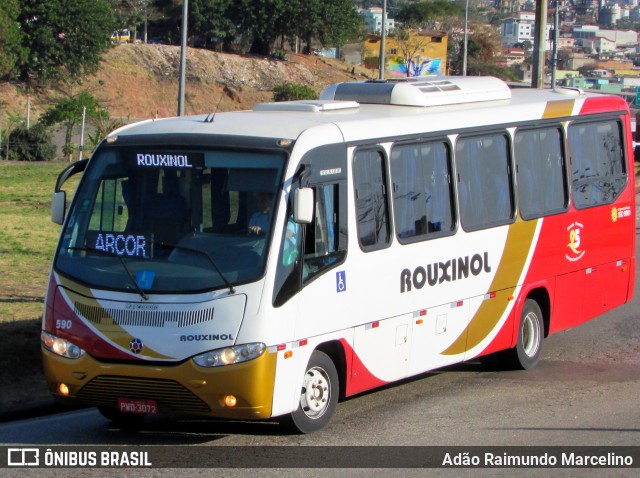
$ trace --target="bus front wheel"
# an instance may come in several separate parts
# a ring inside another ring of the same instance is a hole
[[[286,416],[282,423],[293,431],[300,433],[310,433],[322,429],[330,422],[335,412],[338,399],[339,387],[339,379],[334,363],[325,353],[316,350],[312,354],[306,369],[300,394],[297,410]]]
[[[537,302],[532,299],[526,299],[521,315],[518,330],[518,335],[516,347],[507,351],[508,355],[509,363],[513,368],[526,370],[534,368],[540,359],[541,355],[545,331],[543,315]]]

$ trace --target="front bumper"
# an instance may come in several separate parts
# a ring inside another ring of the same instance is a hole
[[[62,358],[42,347],[44,373],[51,393],[58,398],[84,405],[113,408],[117,408],[119,398],[146,400],[155,400],[159,413],[169,413],[243,419],[265,419],[271,416],[273,399],[277,354],[267,351],[257,359],[237,364],[211,368],[203,368],[196,365],[190,360],[178,364],[110,363],[98,361],[87,354],[76,360]],[[231,394],[238,400],[234,407],[225,406],[223,398]],[[69,391],[66,397],[59,392],[60,384],[65,384]]]

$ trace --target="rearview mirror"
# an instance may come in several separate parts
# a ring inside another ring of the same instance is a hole
[[[308,224],[312,222],[314,210],[314,193],[313,188],[305,188],[300,188],[294,191],[294,222],[301,224]]]
[[[65,191],[61,190],[53,193],[52,199],[51,214],[51,220],[56,224],[61,225],[63,224],[66,210],[66,195]]]

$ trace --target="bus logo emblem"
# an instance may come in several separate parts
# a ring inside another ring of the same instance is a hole
[[[567,229],[569,236],[569,242],[567,245],[568,250],[566,254],[566,259],[572,262],[580,260],[584,255],[586,251],[582,247],[582,232],[584,229],[584,225],[578,222],[573,222]]]
[[[129,347],[131,351],[135,354],[139,354],[142,350],[143,348],[143,344],[141,340],[137,338],[135,338],[130,341]]]
[[[615,207],[614,205],[611,212],[611,216],[612,222],[616,222],[620,219],[625,219],[623,218],[631,217],[631,207],[629,206]]]

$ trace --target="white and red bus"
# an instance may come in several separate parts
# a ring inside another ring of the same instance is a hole
[[[44,367],[50,390],[57,397],[95,406],[111,420],[132,420],[148,413],[176,413],[240,419],[279,419],[301,432],[315,431],[329,423],[339,399],[450,364],[486,357],[524,370],[537,365],[545,336],[582,323],[632,299],[635,258],[635,205],[632,144],[629,109],[620,97],[588,94],[572,89],[549,91],[510,88],[497,78],[451,78],[335,84],[317,100],[261,104],[249,111],[153,120],[124,127],[107,136],[88,161],[75,163],[61,174],[53,197],[52,219],[63,226],[50,278],[42,327]],[[63,182],[80,170],[84,172],[67,213]]]

